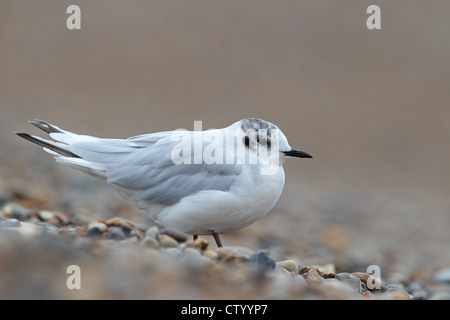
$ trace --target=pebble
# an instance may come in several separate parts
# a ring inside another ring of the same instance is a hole
[[[172,237],[166,234],[162,234],[159,239],[159,241],[160,245],[167,248],[168,247],[178,247],[178,242]]]
[[[155,249],[159,248],[159,240],[158,242],[159,235],[159,231],[158,227],[154,226],[152,226],[146,230],[143,238],[140,243],[142,247],[146,247],[155,248]]]
[[[190,247],[185,247],[183,251],[184,253],[189,254],[193,254],[201,256],[202,255],[199,249]]]
[[[413,300],[424,300],[428,297],[428,293],[421,284],[417,282],[413,282],[408,286],[408,290],[407,290],[410,294]]]
[[[3,206],[7,204],[13,200],[12,196],[11,196],[7,194],[0,193],[0,206]]]
[[[207,249],[203,251],[204,256],[205,256],[211,259],[212,260],[216,260],[218,257],[219,256],[217,252],[213,250],[209,249]]]
[[[88,229],[86,235],[86,236],[94,238],[99,238],[103,236],[103,232],[104,234],[106,232],[108,228],[105,224],[101,222],[95,221],[96,222],[92,222],[88,225]]]
[[[446,291],[440,291],[433,293],[429,298],[429,300],[450,300],[450,292]]]
[[[226,248],[218,248],[217,250],[218,256],[218,260],[221,262],[225,262],[225,263],[233,261],[246,261],[249,259],[250,255],[248,253],[238,250],[240,249]]]
[[[41,227],[47,230],[54,231],[55,231],[59,232],[59,228],[51,224],[43,222],[39,222],[37,223],[36,224],[36,225]]]
[[[166,228],[162,230],[161,229],[161,234],[165,234],[168,235],[177,241],[181,243],[187,241],[188,237],[188,235],[183,232],[173,228]]]
[[[103,223],[109,227],[121,227],[125,225],[127,225],[132,228],[135,228],[136,226],[134,223],[128,220],[118,217],[113,217],[115,218],[107,219],[99,219],[98,221]]]
[[[136,227],[131,227],[130,225],[126,224],[125,224],[121,226],[120,227],[124,233],[125,235],[125,237],[129,237],[131,233],[135,228]]]
[[[41,219],[42,221],[46,221],[54,218],[55,216],[53,212],[48,210],[40,210],[37,214],[40,220]]]
[[[121,227],[113,226],[112,226],[108,228],[106,232],[107,236],[109,239],[118,240],[123,240],[127,237]]]
[[[180,257],[184,254],[183,253],[179,248],[171,247],[173,248],[168,248],[162,249],[162,253],[168,256],[176,258]]]
[[[201,275],[204,271],[207,266],[206,262],[203,257],[197,249],[194,249],[188,247],[184,249],[191,249],[187,252],[185,251],[186,254],[182,255],[180,261],[181,264],[188,270],[194,274],[192,275]],[[196,251],[199,253],[195,254],[194,254],[193,251]]]
[[[289,271],[289,272],[293,272],[296,276],[299,272],[298,266],[296,262],[292,260],[285,260],[283,261],[277,262],[277,265]]]
[[[446,283],[450,284],[450,267],[439,270],[435,275],[434,274],[433,281],[436,283]]]
[[[209,245],[209,241],[203,238],[200,237],[198,238],[188,245],[190,247],[196,247],[202,250],[202,251],[207,249]]]
[[[316,286],[321,284],[324,280],[320,275],[317,270],[313,269],[309,269],[306,274],[305,278],[306,282],[313,286]]]
[[[15,203],[7,203],[7,204],[3,206],[2,210],[6,217],[22,220],[27,219],[30,215],[30,211]]]
[[[375,277],[374,277],[370,274],[362,272],[353,272],[352,275],[358,277],[361,281],[364,284],[370,289],[380,289],[381,287],[381,280]],[[369,284],[367,283],[368,279],[370,283]]]
[[[158,239],[159,235],[159,230],[157,226],[153,226],[149,228],[148,228],[145,233],[145,238],[151,238]]]
[[[381,285],[381,292],[390,293],[393,299],[400,300],[408,300],[412,299],[408,292],[401,287],[397,285],[393,284],[389,284],[385,285]]]
[[[259,275],[263,275],[264,274],[268,271],[275,269],[276,263],[272,258],[270,258],[267,251],[259,251],[249,257],[246,262],[255,269],[257,274]]]
[[[394,300],[411,300],[411,296],[409,294],[401,292],[393,291],[395,292],[390,292],[386,295],[389,297]]]
[[[86,234],[86,236],[94,238],[98,238],[102,237],[103,233],[99,227],[95,226],[90,228],[89,228]]]
[[[292,273],[285,268],[281,266],[278,266],[282,273],[286,274],[287,275],[292,275]]]
[[[20,228],[22,225],[20,221],[16,219],[8,219],[0,222],[0,228]]]
[[[319,272],[320,272],[324,274],[335,274],[336,272],[336,270],[334,264],[330,264],[332,263],[326,265],[320,266],[313,266],[319,270]]]
[[[142,239],[140,243],[142,245],[140,246],[154,248],[156,249],[159,248],[159,243],[157,239],[152,237],[149,237],[145,236],[144,239]]]
[[[346,272],[342,272],[335,275],[335,278],[347,285],[351,288],[356,292],[358,293],[362,293],[361,282],[360,278],[356,276]]]
[[[91,223],[88,226],[88,230],[92,229],[93,228],[97,228],[101,233],[106,232],[107,228],[108,229],[107,225],[101,222],[96,221]]]

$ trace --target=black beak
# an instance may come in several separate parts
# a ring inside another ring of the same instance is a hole
[[[291,150],[282,152],[287,156],[292,157],[307,158],[311,158],[313,157],[309,154],[303,151],[292,149]]]

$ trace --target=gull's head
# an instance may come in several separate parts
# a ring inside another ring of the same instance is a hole
[[[242,141],[249,150],[255,152],[265,147],[267,151],[267,157],[273,158],[277,156],[280,160],[281,165],[286,157],[312,158],[312,156],[305,152],[291,148],[286,137],[280,129],[275,125],[267,121],[257,118],[247,118],[239,121],[232,126],[240,127],[242,131]],[[261,152],[258,153],[261,157]]]

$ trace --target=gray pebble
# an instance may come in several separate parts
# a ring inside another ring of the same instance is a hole
[[[429,300],[450,300],[450,292],[446,291],[438,291],[440,292],[433,293],[429,298]]]
[[[55,214],[52,212],[48,210],[42,210],[37,213],[38,217],[43,221],[49,220],[55,217]]]
[[[9,195],[1,193],[0,196],[0,206],[3,206],[13,200],[13,198]]]
[[[30,215],[30,211],[15,203],[7,203],[2,209],[6,216],[10,218],[22,220],[26,219]]]
[[[148,228],[145,233],[145,238],[151,238],[158,239],[159,235],[159,230],[157,226],[153,226],[149,228]]]
[[[199,254],[185,254],[180,257],[180,263],[183,267],[188,269],[190,272],[194,272],[194,274],[198,274],[200,275],[205,269],[207,265],[206,264],[203,256]]]
[[[395,284],[388,284],[386,285],[382,285],[381,290],[381,292],[397,292],[405,294],[409,296],[409,293],[404,289],[400,286]]]
[[[93,229],[91,228],[95,228],[97,229],[101,232],[105,232],[106,231],[108,227],[104,223],[95,221],[95,222],[90,223],[88,226],[88,230]]]
[[[248,263],[253,267],[256,269],[257,274],[261,276],[263,275],[268,271],[275,269],[276,263],[273,259],[268,256],[268,252],[266,251],[259,251],[252,255],[247,259],[247,263]]]
[[[43,222],[40,222],[36,223],[36,225],[46,229],[46,230],[57,231],[59,232],[59,228],[51,224]]]
[[[277,262],[277,265],[286,269],[291,272],[292,272],[296,275],[298,275],[299,271],[298,266],[296,262],[292,260],[283,260],[285,261],[281,261]]]
[[[20,228],[22,226],[19,220],[15,219],[9,219],[0,222],[0,228]]]
[[[126,224],[125,224],[120,227],[124,233],[125,237],[126,237],[130,236],[131,232],[133,229],[132,227]]]
[[[167,248],[162,250],[162,253],[168,256],[170,256],[174,258],[177,258],[183,255],[182,251],[178,248]]]
[[[86,236],[94,238],[100,238],[102,235],[103,234],[99,227],[95,226],[94,226],[90,228],[89,227],[88,233],[87,231]]]
[[[117,227],[111,226],[113,227],[109,227],[106,232],[107,236],[109,239],[118,240],[122,240],[126,238],[126,236],[124,232],[121,227]]]
[[[184,247],[184,253],[188,255],[191,254],[200,256],[202,255],[201,251],[197,248],[186,247],[185,249]]]
[[[144,237],[141,242],[140,245],[144,247],[148,247],[157,249],[159,247],[159,243],[157,239],[152,237]]]
[[[408,287],[408,292],[410,292],[413,299],[416,300],[423,300],[427,298],[428,297],[428,293],[427,292],[420,283],[416,282],[412,282]]]
[[[434,282],[439,283],[450,283],[450,267],[439,270],[433,277]]]
[[[349,273],[344,272],[336,274],[335,278],[345,284],[351,287],[354,291],[358,293],[362,293],[362,289],[361,282],[360,278]]]

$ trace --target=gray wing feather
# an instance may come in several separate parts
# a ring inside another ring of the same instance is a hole
[[[178,142],[171,139],[172,132],[163,132],[132,137],[128,139],[102,139],[95,137],[75,134],[61,129],[42,120],[37,120],[30,122],[46,132],[58,142],[50,141],[23,133],[17,133],[22,137],[43,146],[46,151],[54,155],[57,161],[84,172],[104,178],[118,190],[129,198],[130,203],[144,201],[166,205],[176,204],[184,197],[206,190],[212,190],[225,191],[230,190],[235,178],[242,170],[241,166],[221,164],[175,164],[171,158],[171,152]]]
[[[212,190],[225,191],[229,190],[235,178],[242,170],[240,166],[221,164],[174,164],[171,158],[171,154],[172,148],[178,143],[166,137],[152,144],[148,147],[135,149],[128,155],[124,157],[120,161],[109,167],[106,172],[108,183],[115,184],[128,189],[133,192],[133,198],[138,201],[144,200],[146,201],[169,205],[179,202],[182,198],[205,190]]]

